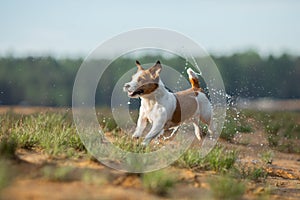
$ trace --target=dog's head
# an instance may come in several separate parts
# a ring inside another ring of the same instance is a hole
[[[152,93],[153,92],[158,88],[159,84],[159,75],[162,68],[160,61],[157,61],[155,65],[148,69],[144,69],[140,64],[139,61],[136,61],[136,65],[138,69],[136,73],[132,76],[132,80],[124,85],[124,91],[127,92],[129,97],[134,98]]]

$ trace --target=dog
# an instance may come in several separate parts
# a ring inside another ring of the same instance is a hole
[[[176,132],[181,123],[188,120],[192,121],[194,128],[196,137],[201,141],[200,128],[198,124],[199,119],[204,123],[208,125],[208,130],[209,134],[213,134],[212,117],[212,105],[200,86],[198,78],[195,72],[191,68],[187,69],[187,73],[191,84],[191,88],[174,93],[170,92],[165,86],[160,78],[160,74],[162,67],[160,61],[157,61],[155,65],[148,69],[144,69],[141,65],[139,61],[136,61],[137,71],[132,77],[131,81],[124,84],[124,90],[130,98],[141,98],[141,104],[136,128],[132,136],[134,138],[140,138],[149,121],[152,125],[151,129],[144,139],[142,145],[147,146],[151,141],[153,139],[163,134],[165,130],[169,130],[173,128]]]

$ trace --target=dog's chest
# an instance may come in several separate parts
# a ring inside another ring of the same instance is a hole
[[[165,95],[164,98],[157,99],[153,100],[146,99],[142,99],[141,106],[141,108],[140,108],[144,113],[150,123],[153,123],[153,121],[160,120],[161,120],[161,123],[165,123],[170,119],[171,119],[176,106],[176,100],[173,94],[169,96]],[[165,116],[164,121],[162,117],[162,116]]]
[[[157,102],[145,101],[146,100],[142,101],[141,108],[140,106],[141,111],[144,111],[142,112],[146,114],[144,114],[146,118],[147,118],[150,123],[154,123],[152,122],[159,117],[160,114],[161,116],[160,109],[158,109],[158,107]]]

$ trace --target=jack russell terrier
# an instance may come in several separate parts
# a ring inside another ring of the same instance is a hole
[[[134,138],[140,138],[147,125],[148,120],[152,125],[151,129],[141,144],[147,146],[151,141],[153,139],[163,134],[165,130],[170,130],[172,127],[175,131],[171,135],[176,131],[181,123],[187,120],[191,120],[194,126],[196,137],[201,141],[200,128],[198,124],[198,118],[204,123],[208,125],[208,131],[211,135],[213,133],[212,126],[212,107],[209,100],[200,87],[198,78],[194,71],[190,67],[187,71],[191,85],[191,88],[174,93],[169,92],[164,85],[159,76],[162,69],[160,61],[157,61],[155,65],[148,69],[144,69],[137,60],[136,63],[138,69],[136,73],[132,76],[132,80],[124,85],[124,91],[127,92],[130,98],[141,98],[141,107],[140,107],[136,130],[132,136]]]

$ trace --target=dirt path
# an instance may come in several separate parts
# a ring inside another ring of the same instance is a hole
[[[155,195],[144,190],[140,176],[136,174],[128,174],[110,169],[97,162],[85,158],[71,159],[54,159],[38,151],[30,151],[21,149],[17,151],[18,160],[12,161],[11,166],[18,174],[13,183],[2,191],[2,198],[5,199],[142,199],[172,199],[211,199],[210,187],[208,183],[208,177],[217,176],[215,172],[211,171],[195,171],[187,169],[182,169],[174,167],[170,167],[166,169],[169,173],[177,174],[178,182],[168,195],[164,197]],[[262,182],[251,181],[247,183],[247,190],[244,199],[254,199],[258,198],[260,193],[265,194],[267,188],[272,188],[270,194],[268,194],[267,199],[300,199],[300,155],[279,153],[275,151],[272,163],[264,167],[268,173],[267,178]],[[59,181],[48,180],[41,176],[36,172],[48,166],[53,166],[57,167],[70,166],[79,174],[90,172],[105,177],[103,183],[85,182],[78,179]],[[263,164],[259,160],[259,153],[265,150],[266,147],[257,146],[257,148],[250,147],[252,153],[249,153],[249,147],[240,145],[229,144],[231,148],[238,148],[240,153],[238,162],[248,166],[259,166]]]

